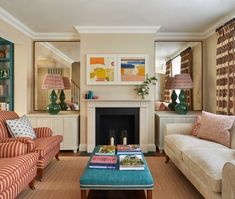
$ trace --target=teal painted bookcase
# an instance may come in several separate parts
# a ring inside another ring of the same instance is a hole
[[[0,110],[8,110],[13,111],[14,109],[14,45],[13,43],[2,38],[0,38]]]

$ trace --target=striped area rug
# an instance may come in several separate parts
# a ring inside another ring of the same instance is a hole
[[[49,164],[45,171],[45,174],[42,182],[36,180],[36,190],[32,190],[28,189],[24,190],[17,198],[18,199],[80,199],[79,177],[81,176],[84,169],[88,161],[88,157],[75,156],[73,157],[68,157],[64,156],[66,157],[61,157],[59,162],[54,160]],[[153,193],[153,199],[204,199],[200,194],[194,187],[174,165],[171,161],[167,164],[164,163],[165,160],[164,157],[146,157],[147,162],[155,182],[155,187]],[[103,198],[101,199],[109,198],[113,198],[112,195],[121,196],[115,198],[126,199],[124,198],[132,199],[143,198],[143,193],[138,193],[140,194],[130,192],[125,194],[121,193],[112,193],[108,192],[90,192],[88,198],[90,199]]]

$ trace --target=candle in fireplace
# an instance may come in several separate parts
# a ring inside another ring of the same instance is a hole
[[[114,137],[111,137],[110,140],[110,144],[113,145],[114,145]]]
[[[127,145],[127,137],[123,137],[123,145]]]

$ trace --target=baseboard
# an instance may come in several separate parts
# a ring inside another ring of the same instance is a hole
[[[79,147],[79,152],[83,151],[87,151],[87,144],[80,144]]]
[[[154,144],[148,144],[148,152],[156,152],[156,145]]]

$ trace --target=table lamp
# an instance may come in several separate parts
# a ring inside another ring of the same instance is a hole
[[[178,103],[176,102],[177,98],[177,95],[174,89],[171,88],[173,88],[172,85],[174,77],[169,77],[166,82],[165,89],[170,90],[172,90],[171,98],[171,102],[168,106],[168,107],[171,111],[175,111],[175,107]]]
[[[193,83],[191,78],[189,74],[183,73],[184,74],[179,74],[175,75],[172,84],[172,88],[177,89],[181,89],[179,96],[179,99],[180,103],[175,106],[175,109],[176,113],[184,115],[188,113],[189,108],[186,102],[185,97],[184,90],[182,89],[189,89],[193,88]]]
[[[42,86],[42,89],[53,89],[50,95],[50,97],[51,105],[50,103],[47,107],[47,112],[53,115],[55,115],[59,113],[61,109],[60,105],[56,103],[57,99],[57,95],[56,94],[55,89],[64,89],[64,85],[63,80],[61,75],[57,74],[47,74],[44,79]]]
[[[67,110],[68,108],[67,104],[65,102],[65,97],[64,90],[68,90],[71,89],[70,81],[68,77],[62,77],[64,86],[64,89],[61,90],[60,97],[59,96],[60,101],[59,106],[60,104],[61,110]]]

